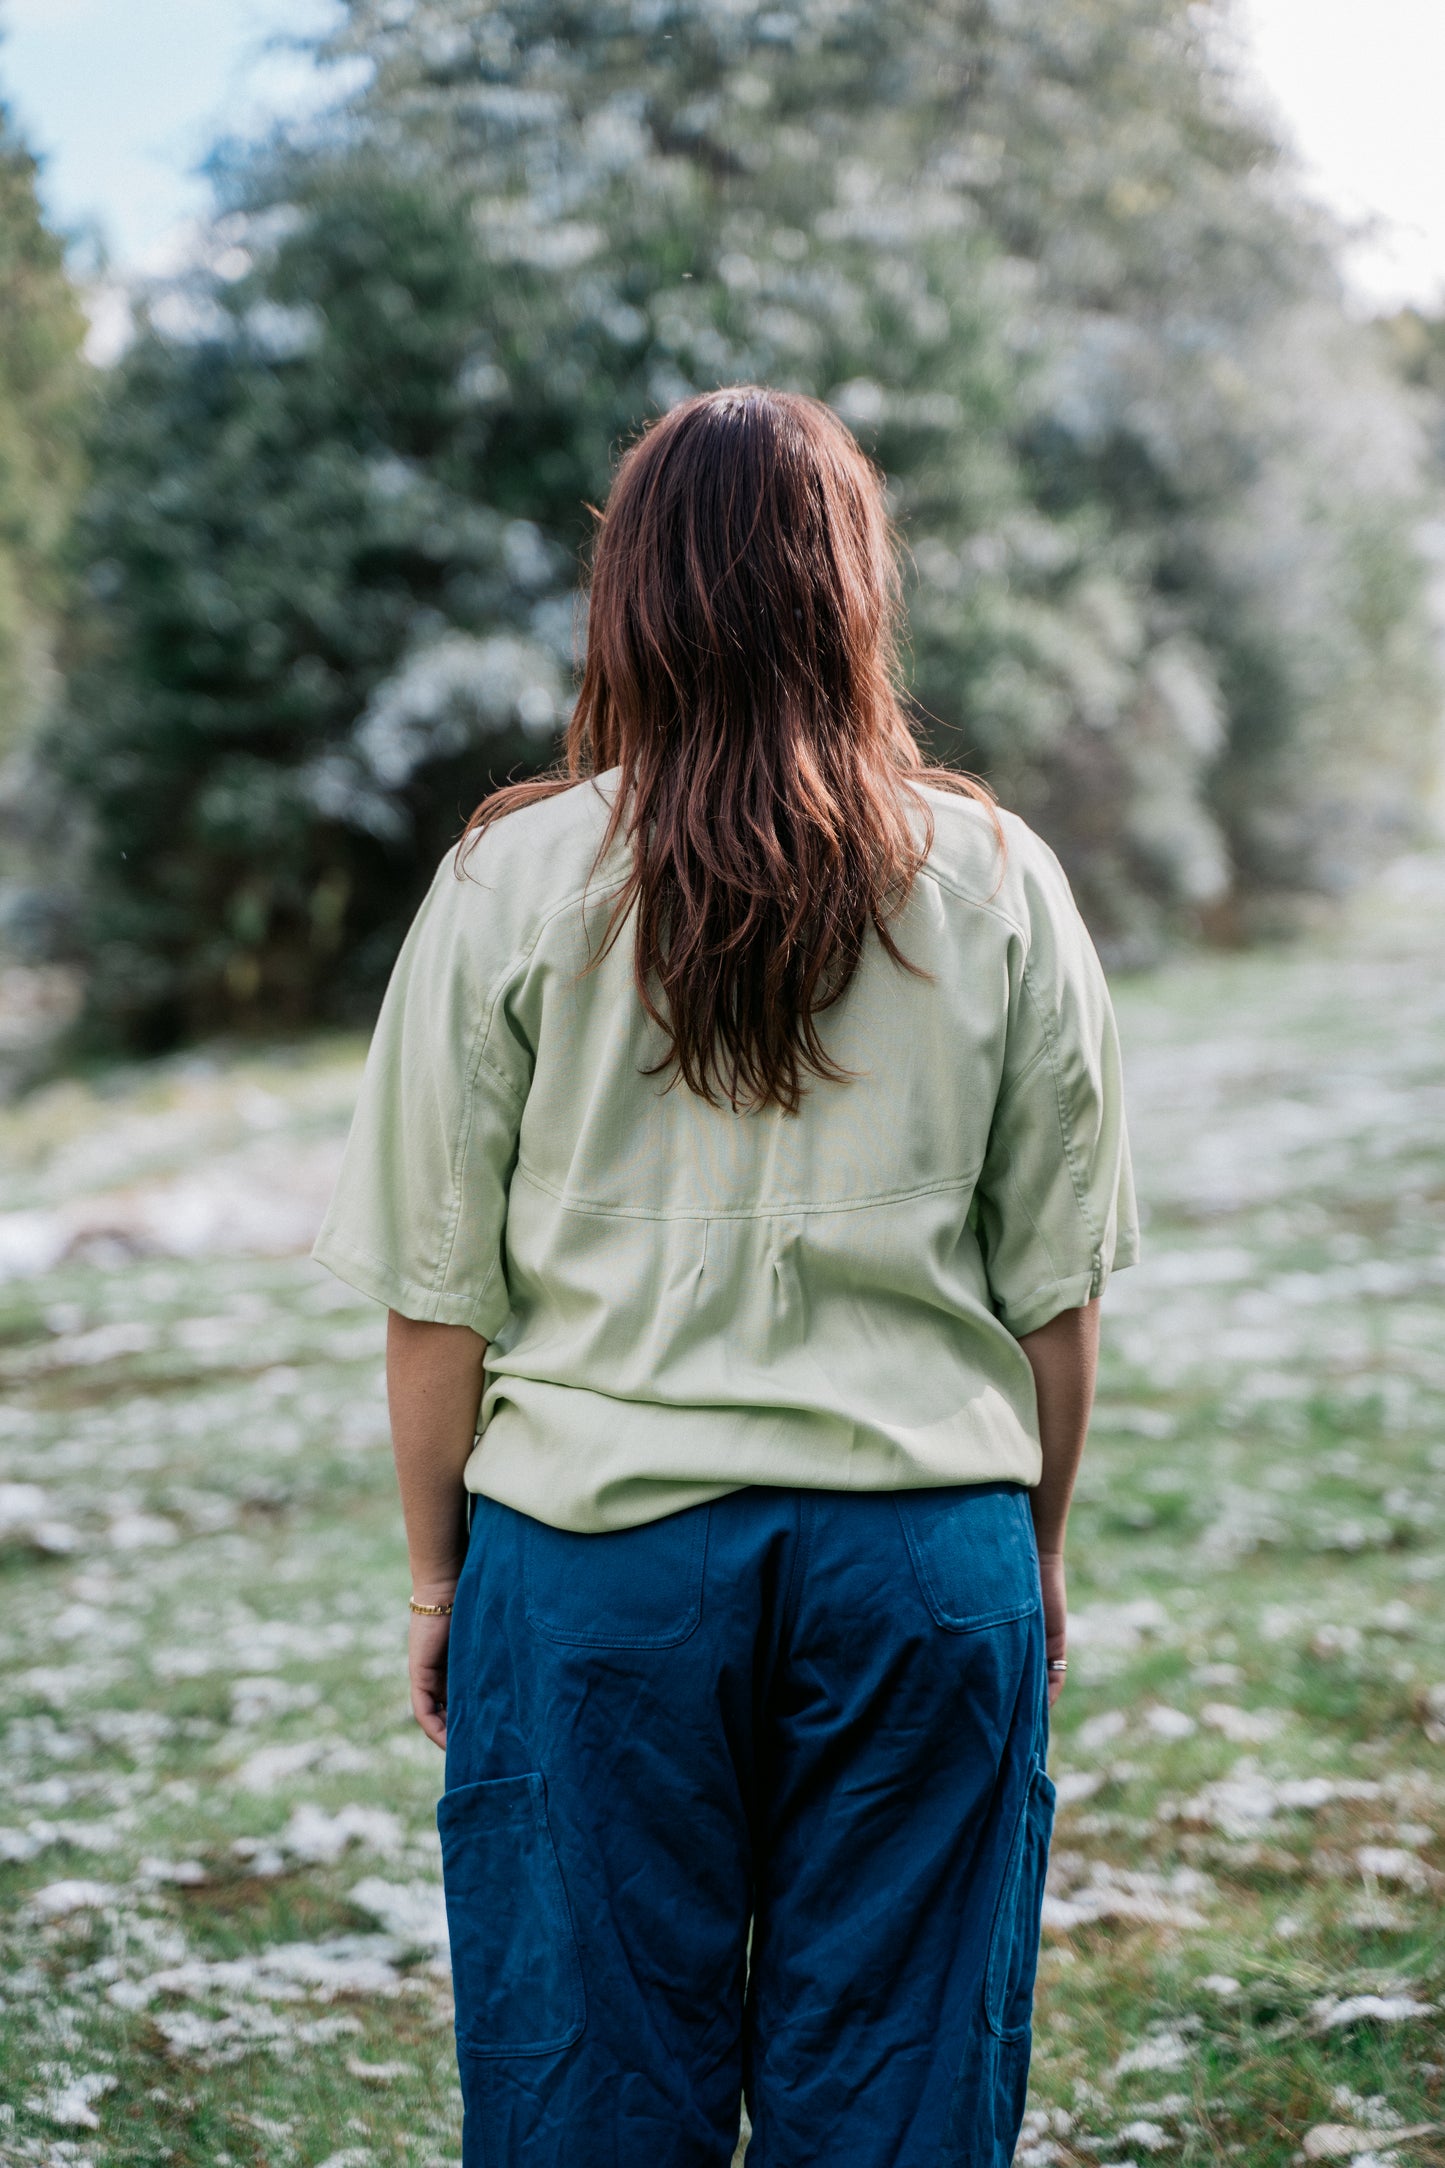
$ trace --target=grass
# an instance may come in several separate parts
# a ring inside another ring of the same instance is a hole
[[[1101,1401],[1072,1538],[1073,1661],[1052,1750],[1062,1796],[1046,1924],[1025,2168],[1130,2162],[1445,2164],[1445,987],[1445,882],[1429,865],[1408,870],[1331,941],[1269,954],[1197,959],[1119,989],[1149,1256],[1111,1289]],[[458,2123],[435,1895],[437,1758],[408,1721],[402,1673],[404,1568],[385,1442],[378,1317],[296,1254],[335,1163],[360,1050],[338,1042],[275,1055],[181,1061],[51,1089],[0,1116],[0,1255],[32,1267],[0,1284],[0,1725],[0,2162],[330,2168],[454,2162]]]

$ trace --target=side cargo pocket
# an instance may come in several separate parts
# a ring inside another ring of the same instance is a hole
[[[995,1913],[984,1984],[984,2011],[991,2031],[1002,2040],[1018,2039],[1029,2030],[1039,1945],[1041,1912],[1055,1805],[1055,1788],[1041,1762],[1034,1760],[1021,1806]]]
[[[539,2055],[559,2052],[580,2037],[585,2023],[584,1989],[574,1929],[548,1820],[544,1776],[536,1773],[469,1784],[443,1794],[438,1811],[460,2051],[474,2056]]]

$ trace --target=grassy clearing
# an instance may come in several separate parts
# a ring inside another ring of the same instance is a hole
[[[1120,990],[1150,1256],[1114,1286],[1100,1411],[1073,1537],[1074,1660],[1053,1750],[1062,1801],[1046,1926],[1033,2106],[1019,2159],[1028,2164],[1445,2163],[1445,1085],[1445,884],[1418,866],[1329,947],[1195,962]],[[281,1059],[179,1064],[48,1093],[0,1117],[0,1258],[30,1270],[0,1287],[0,1629],[6,1657],[0,1807],[0,2161],[229,2168],[452,2162],[458,2140],[431,1819],[440,1765],[408,1721],[401,1675],[404,1575],[384,1439],[378,1319],[294,1253],[334,1165],[358,1050],[336,1045]]]

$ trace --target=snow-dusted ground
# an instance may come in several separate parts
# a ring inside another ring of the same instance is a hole
[[[0,1115],[0,1280],[30,1279],[75,1258],[118,1268],[138,1257],[281,1256],[305,1251],[314,1237],[337,1167],[355,1090],[359,1045],[333,1042],[283,1058],[222,1060],[202,1054],[116,1074],[103,1094],[72,1080],[56,1084]]]
[[[1119,988],[1149,1254],[1109,1291],[1106,1375],[1073,1538],[1074,1663],[1054,1734],[1061,1809],[1046,1917],[1033,2107],[1019,2159],[1026,2164],[1445,2162],[1445,1846],[1445,874],[1423,859],[1401,867],[1336,939],[1288,951],[1190,960]],[[48,1089],[0,1114],[0,1641],[0,2162],[254,2164],[454,2161],[457,2131],[432,1812],[441,1764],[408,1722],[401,1670],[405,1580],[385,1444],[378,1317],[305,1260],[344,1134],[361,1048],[327,1041],[269,1057],[191,1058]]]

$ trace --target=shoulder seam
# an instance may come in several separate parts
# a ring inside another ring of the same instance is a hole
[[[603,898],[624,886],[625,875],[598,886],[594,892],[592,876],[590,871],[588,879],[578,887],[573,888],[539,915],[529,936],[508,959],[498,974],[497,987],[485,1014],[489,1031],[491,1018],[502,988],[519,968],[529,962],[544,933],[553,922],[593,893]],[[473,884],[482,889],[484,884],[477,882]]]
[[[1023,940],[1027,948],[1030,936],[1027,926],[990,899],[981,899],[969,893],[928,860],[919,870],[919,878],[928,878],[966,905],[1001,921]]]

